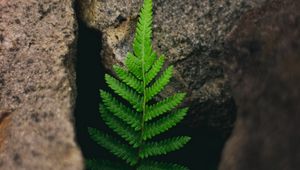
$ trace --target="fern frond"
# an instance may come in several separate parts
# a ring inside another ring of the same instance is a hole
[[[151,87],[146,88],[146,101],[148,101],[150,100],[157,94],[169,83],[170,79],[172,76],[173,70],[173,66],[169,66],[163,73],[156,81]]]
[[[143,136],[143,140],[146,140],[151,138],[166,131],[181,121],[184,117],[185,116],[188,109],[186,108],[182,108],[184,109],[180,109],[175,112],[168,115],[154,122],[145,124],[145,127]]]
[[[115,170],[119,169],[126,170],[130,170],[130,168],[125,165],[109,161],[105,160],[88,159],[85,162],[86,166],[88,169],[89,170]]]
[[[141,80],[143,79],[142,70],[141,64],[142,66],[141,60],[136,57],[131,53],[127,53],[127,56],[125,60],[125,65],[131,73],[137,77],[137,78]]]
[[[181,165],[169,163],[160,162],[152,161],[145,161],[143,162],[142,162],[141,166],[138,167],[137,170],[189,170],[189,169]]]
[[[140,120],[141,118],[141,116],[136,113],[119,102],[110,94],[102,90],[100,90],[100,95],[104,104],[108,110],[116,116],[121,119],[128,124],[133,128],[136,130],[140,130],[141,126]]]
[[[145,75],[145,82],[147,86],[155,77],[160,71],[161,70],[165,60],[164,56],[160,56],[154,63],[152,67]]]
[[[161,115],[169,111],[175,107],[180,103],[181,103],[184,97],[185,97],[185,93],[176,93],[176,94],[161,101],[153,105],[149,106],[147,106],[145,117],[145,121],[149,121],[156,117]]]
[[[152,142],[144,144],[142,148],[143,148],[142,152],[140,152],[139,156],[144,159],[150,156],[153,156],[165,154],[169,152],[177,150],[184,146],[191,138],[190,137],[182,136],[180,137],[176,137],[172,138],[157,142]]]
[[[126,100],[130,102],[137,111],[141,111],[142,109],[142,97],[134,91],[127,86],[111,76],[107,74],[105,75],[105,79],[110,88],[114,90],[118,95],[122,97]]]
[[[100,108],[101,116],[105,122],[108,126],[109,127],[118,134],[132,145],[136,147],[138,146],[138,140],[137,142],[138,136],[139,134],[121,120],[110,113],[108,111],[103,105],[100,105]]]
[[[137,156],[133,149],[132,149],[128,146],[120,143],[117,139],[114,138],[109,135],[103,133],[94,128],[88,128],[88,130],[89,134],[94,141],[103,147],[111,152],[111,153],[124,160],[131,165],[135,165],[137,162]]]
[[[88,132],[93,140],[116,156],[127,162],[132,168],[140,170],[186,170],[187,168],[181,165],[159,162],[147,161],[148,157],[160,155],[179,149],[185,145],[190,139],[190,137],[181,136],[153,142],[147,140],[166,131],[174,126],[182,120],[186,114],[187,108],[180,109],[173,111],[182,101],[185,96],[185,93],[179,93],[153,104],[149,104],[156,95],[163,90],[165,86],[169,83],[173,73],[173,66],[170,66],[159,74],[164,67],[165,59],[164,55],[158,56],[151,46],[152,30],[152,0],[144,0],[137,26],[135,36],[133,42],[133,53],[127,53],[124,67],[118,66],[113,67],[117,77],[115,78],[107,74],[105,76],[106,82],[115,94],[124,99],[123,102],[118,101],[116,97],[106,91],[100,90],[100,95],[103,103],[99,105],[99,110],[106,125],[122,138],[122,142],[105,133],[93,128],[88,128]],[[96,169],[106,170],[119,169],[125,170],[125,168],[110,162],[91,160],[87,162],[87,166]]]
[[[129,86],[135,90],[139,93],[141,94],[143,91],[143,86],[142,81],[141,81],[138,79],[133,75],[122,68],[118,66],[113,66],[114,70],[120,79]]]

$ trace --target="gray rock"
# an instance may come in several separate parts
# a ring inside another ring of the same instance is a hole
[[[300,43],[299,39],[300,35],[300,1],[288,0],[284,1],[278,0],[273,0],[261,8],[246,14],[242,21],[228,39],[228,54],[226,58],[226,72],[229,76],[234,98],[238,107],[238,116],[234,131],[232,136],[226,145],[221,163],[220,170],[300,170],[300,107],[299,103],[300,99]]]
[[[74,62],[75,36],[76,26],[72,0],[46,0],[42,1],[36,0],[0,0],[0,170],[79,170],[83,169],[83,163],[81,153],[75,141],[75,135],[73,125],[73,118],[72,114],[74,107],[76,90],[75,85]]]
[[[226,77],[224,77],[222,66],[222,59],[224,39],[233,28],[243,13],[250,9],[260,6],[266,0],[228,0],[222,1],[200,0],[154,0],[153,47],[160,54],[166,54],[169,63],[175,65],[175,73],[174,78],[166,90],[162,95],[165,96],[176,91],[183,91],[188,93],[188,97],[185,104],[191,107],[186,123],[194,127],[207,126],[223,130],[230,129],[234,119],[235,107],[230,92]],[[138,14],[142,0],[134,0],[130,1],[122,0],[81,0],[81,17],[89,26],[97,29],[103,33],[102,46],[102,57],[105,67],[110,71],[113,64],[122,64],[126,55],[127,51],[131,51],[131,46]]]

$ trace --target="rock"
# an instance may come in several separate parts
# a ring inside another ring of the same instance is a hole
[[[237,27],[228,40],[228,54],[226,58],[226,73],[228,74],[233,93],[238,109],[237,121],[234,130],[233,134],[227,144],[224,151],[220,170],[298,170],[300,167],[300,107],[299,103],[300,99],[300,43],[299,39],[300,35],[300,2],[292,0],[281,1],[279,0],[273,0],[261,8],[247,13]]]
[[[240,16],[246,11],[259,5],[266,0],[253,1],[245,0],[208,1],[190,0],[156,0],[154,3],[153,45],[155,50],[160,54],[166,54],[169,63],[175,65],[175,73],[174,78],[171,83],[163,94],[164,97],[176,91],[183,91],[188,93],[186,103],[191,108],[186,123],[194,127],[207,126],[222,130],[231,128],[235,117],[235,106],[230,93],[230,89],[226,77],[224,77],[221,61],[224,39],[238,21]],[[135,0],[129,1],[121,0],[112,0],[108,1],[102,0],[81,0],[81,17],[89,26],[97,29],[102,32],[103,36],[102,43],[102,59],[107,69],[111,70],[113,64],[122,64],[127,52],[131,51],[131,47],[138,13],[143,0]]]
[[[0,0],[0,170],[79,170],[83,169],[83,162],[80,151],[75,141],[75,137],[72,112],[74,108],[76,92],[75,83],[74,64],[75,36],[76,26],[72,0],[46,0],[42,1],[34,0]]]

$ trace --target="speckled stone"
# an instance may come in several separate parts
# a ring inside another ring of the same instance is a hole
[[[80,150],[75,142],[75,137],[72,114],[74,107],[76,90],[75,88],[74,59],[75,37],[76,26],[72,0],[0,0],[0,170],[83,170],[83,162]]]
[[[237,120],[232,136],[228,141],[224,150],[222,161],[219,170],[300,170],[300,164],[300,87],[300,43],[299,39],[300,35],[300,1],[290,0],[272,0],[261,8],[252,11],[246,14],[233,32],[229,37],[226,44],[228,44],[228,53],[225,58],[226,64],[225,70],[228,75],[232,89],[234,98],[238,107]]]
[[[223,73],[222,64],[223,48],[224,40],[228,33],[232,30],[242,14],[250,9],[260,6],[266,0],[219,0],[215,1],[207,0],[154,0],[153,47],[160,54],[166,54],[169,63],[175,65],[175,74],[171,83],[162,95],[166,96],[177,91],[183,91],[188,93],[185,104],[190,105],[190,111],[187,119],[185,119],[187,124],[196,127],[207,126],[223,130],[230,129],[234,120],[235,107],[226,78]],[[81,6],[81,17],[89,26],[97,29],[103,33],[102,46],[102,59],[107,69],[111,70],[113,64],[122,64],[126,55],[127,51],[131,51],[131,46],[138,14],[142,0],[80,0]]]

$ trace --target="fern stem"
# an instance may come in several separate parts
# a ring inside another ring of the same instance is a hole
[[[145,48],[146,40],[146,36],[145,38],[146,33],[145,32],[141,35],[143,36],[142,40],[144,41],[140,44],[142,44],[142,50],[141,48],[142,54],[141,60],[142,58],[142,69],[143,87],[143,98],[142,111],[141,130],[140,141],[138,151],[138,165],[137,163],[138,167],[141,159],[140,154],[142,152],[144,129],[145,119],[146,109],[147,97],[146,99],[147,93],[146,89],[147,83],[146,85],[145,68],[145,62],[146,52]],[[143,24],[143,27],[145,27],[141,30],[146,30],[146,24]],[[141,9],[144,10],[145,10],[145,6]]]
[[[146,105],[146,85],[144,67],[144,60],[142,65],[143,79],[143,93],[144,95],[143,104],[142,108],[143,107],[142,115],[141,126],[140,144],[138,150],[138,165],[139,163],[141,158],[139,157],[141,156],[139,156],[142,151],[143,140],[144,130],[145,119]]]
[[[139,163],[141,158],[139,157],[141,156],[139,156],[142,151],[143,140],[144,130],[145,119],[146,107],[146,101],[147,103],[146,96],[147,96],[146,87],[145,70],[145,52],[144,47],[143,45],[143,50],[141,51],[143,51],[142,55],[143,53],[142,62],[142,67],[143,83],[143,97],[144,95],[143,99],[142,112],[141,129],[140,144],[138,151],[138,165]]]

